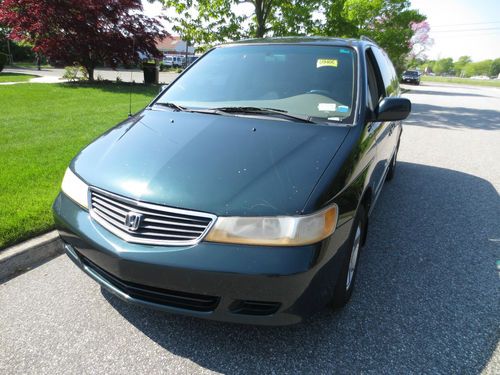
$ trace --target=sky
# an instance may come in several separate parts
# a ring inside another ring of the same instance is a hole
[[[434,41],[433,45],[426,53],[429,58],[434,59],[450,57],[456,60],[459,56],[469,55],[473,61],[500,58],[500,0],[411,0],[412,8],[416,9],[426,16],[431,30],[429,34]]]
[[[473,61],[500,58],[500,0],[411,0],[412,8],[416,9],[427,17],[431,30],[429,35],[434,41],[433,45],[425,52],[428,57],[432,59],[451,57],[455,60],[464,55],[471,56]],[[145,13],[150,16],[158,16],[161,12],[162,7],[160,2],[149,3],[143,0]]]

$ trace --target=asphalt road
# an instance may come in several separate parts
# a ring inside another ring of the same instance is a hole
[[[296,326],[280,328],[239,326],[170,315],[127,305],[99,288],[64,256],[55,259],[0,286],[0,373],[209,373],[367,373],[423,373],[500,374],[500,273],[500,90],[481,88],[457,88],[426,85],[412,88],[407,95],[414,103],[414,111],[404,127],[397,174],[392,182],[386,184],[371,220],[371,230],[362,257],[352,301],[343,311],[325,311]]]

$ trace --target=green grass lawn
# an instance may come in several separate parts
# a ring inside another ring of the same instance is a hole
[[[437,82],[457,84],[475,85],[480,86],[500,87],[500,80],[477,80],[468,78],[450,77],[432,76],[428,76],[422,75],[420,79],[424,82]]]
[[[38,234],[48,231],[53,228],[51,205],[59,190],[63,174],[70,161],[80,149],[106,130],[127,117],[129,102],[129,86],[122,84],[79,85],[75,84],[22,84],[24,85],[0,86],[0,108],[2,108],[2,121],[0,121],[0,249]],[[154,86],[134,85],[132,89],[133,110],[137,111],[146,105],[158,92],[158,88]]]
[[[19,82],[28,81],[33,78],[37,77],[37,76],[25,74],[18,73],[14,73],[0,72],[0,82]]]

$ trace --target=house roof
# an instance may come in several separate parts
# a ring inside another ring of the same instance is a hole
[[[176,45],[182,42],[180,36],[166,36],[163,40],[157,39],[156,43],[156,47],[160,50],[172,50],[176,48]]]

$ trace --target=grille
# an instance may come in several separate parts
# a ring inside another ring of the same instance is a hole
[[[219,302],[220,298],[216,296],[205,295],[176,291],[152,287],[124,281],[104,270],[91,261],[87,258],[79,254],[82,261],[87,267],[89,267],[117,288],[128,295],[136,299],[157,304],[196,311],[205,312],[210,312],[216,309]]]
[[[90,193],[91,209],[90,211],[92,218],[114,234],[128,242],[134,243],[164,245],[189,245],[197,243],[211,227],[216,217],[210,214],[179,209],[148,203],[136,201],[107,192],[91,188]]]

